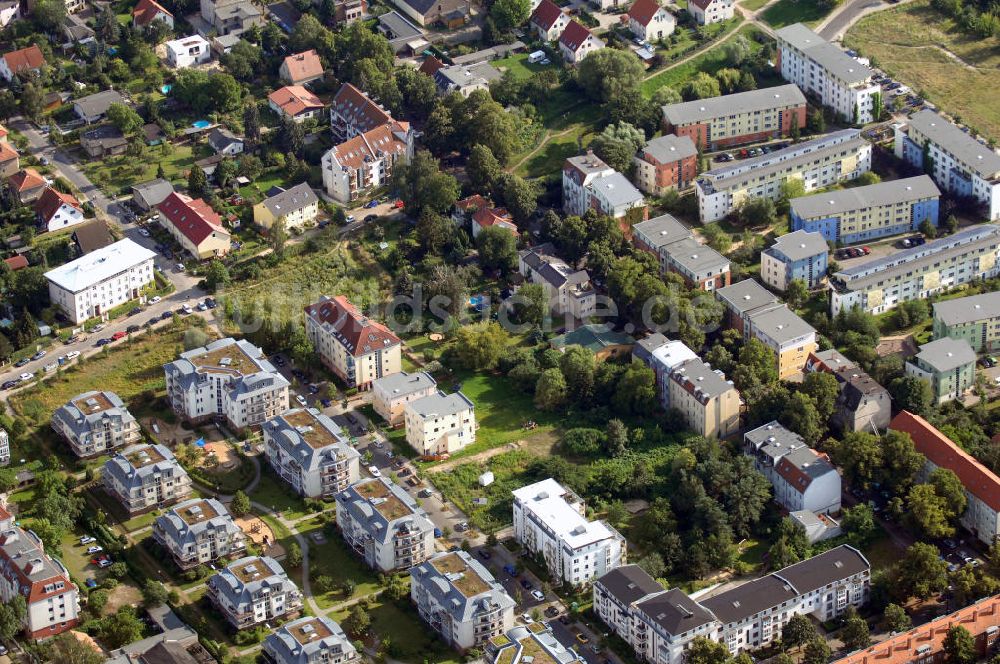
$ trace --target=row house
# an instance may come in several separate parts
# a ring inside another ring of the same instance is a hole
[[[817,514],[837,514],[841,507],[841,477],[827,457],[810,448],[801,437],[776,421],[772,421],[744,434],[743,453],[753,459],[756,469],[768,479],[774,489],[775,500],[781,507],[790,512],[804,510]]]
[[[291,409],[267,421],[262,428],[265,455],[273,470],[300,495],[309,498],[331,499],[360,478],[360,454],[349,442],[343,431],[331,418],[315,409]]]
[[[247,556],[234,561],[208,579],[207,584],[208,590],[207,595],[212,603],[236,630],[249,629],[265,623],[296,617],[303,608],[302,594],[294,583],[288,577],[278,562],[268,556]]]
[[[936,339],[947,337],[965,340],[976,353],[991,352],[1000,349],[1000,291],[985,293],[933,303],[933,334]]]
[[[246,549],[245,533],[234,521],[226,507],[216,498],[195,498],[178,504],[156,518],[153,524],[152,533],[154,540],[168,552],[180,570],[188,570],[201,565],[209,565],[221,559],[241,555]]]
[[[736,433],[740,425],[740,415],[743,404],[739,392],[721,370],[715,369],[698,357],[680,362],[670,374],[668,386],[670,407],[680,413],[687,428],[699,435],[709,438],[724,439]]]
[[[86,458],[105,454],[118,447],[130,446],[140,441],[141,433],[138,422],[118,395],[109,391],[88,391],[74,397],[54,412],[51,421],[51,426],[56,433],[65,439],[76,456],[82,458]]]
[[[138,444],[124,449],[116,453],[104,464],[101,477],[105,489],[113,499],[122,505],[128,515],[132,516],[170,505],[185,499],[192,491],[191,479],[169,449],[159,444],[146,445]]]

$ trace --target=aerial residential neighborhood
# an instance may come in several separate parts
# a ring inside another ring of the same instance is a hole
[[[36,0],[0,6],[0,664],[459,664],[968,664],[1000,661],[1000,68],[1000,8],[981,0],[316,0]]]

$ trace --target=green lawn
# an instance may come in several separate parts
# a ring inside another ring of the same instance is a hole
[[[288,520],[293,520],[307,516],[310,512],[301,498],[297,496],[289,486],[276,477],[269,468],[264,468],[262,472],[259,484],[250,495],[252,501],[260,503],[281,513],[282,517]]]
[[[558,65],[550,63],[549,65],[542,65],[538,63],[528,63],[529,53],[517,53],[506,58],[495,60],[491,64],[502,72],[506,70],[510,70],[514,76],[520,79],[528,79],[540,72],[549,69],[558,71]]]
[[[186,181],[186,174],[196,160],[211,156],[211,150],[205,145],[192,146],[186,145],[144,147],[143,156],[136,158],[124,155],[111,157],[103,160],[91,158],[81,151],[76,153],[79,162],[87,176],[94,182],[111,193],[123,192],[135,184],[156,178],[158,166],[162,165],[168,180],[176,182]]]
[[[309,540],[311,566],[310,570],[314,596],[321,608],[326,609],[350,599],[369,595],[377,591],[379,587],[376,576],[354,552],[350,550],[339,534],[325,529],[319,518],[299,525],[296,529]],[[315,587],[315,580],[322,575],[330,576],[336,583],[346,578],[353,580],[356,584],[354,592],[351,596],[344,596],[339,590],[322,593]],[[326,541],[322,544],[317,544],[312,538],[312,533],[322,533]]]
[[[486,530],[487,525],[505,526],[511,523],[512,490],[523,486],[531,481],[526,470],[537,457],[522,451],[512,451],[497,455],[484,462],[472,462],[451,468],[446,472],[428,474],[429,478],[440,491],[466,514],[474,525],[481,530]],[[489,487],[481,487],[477,478],[487,469],[494,473],[494,481]],[[484,498],[488,501],[485,507],[473,505],[473,499]]]
[[[810,27],[814,27],[829,13],[829,9],[816,2],[806,2],[799,0],[780,0],[762,13],[762,19],[774,28],[781,28],[796,23],[803,23]]]
[[[714,75],[717,71],[727,66],[728,62],[726,56],[725,50],[721,48],[717,44],[703,53],[680,65],[664,71],[651,78],[644,81],[642,85],[642,90],[645,95],[650,95],[656,90],[665,85],[679,89],[699,72],[703,72]],[[758,31],[754,26],[744,26],[738,32],[747,37],[754,52],[759,51],[762,45],[753,38]]]
[[[378,643],[388,638],[389,644],[388,653],[393,660],[404,662],[423,662],[427,664],[457,664],[460,660],[457,654],[445,645],[431,628],[422,621],[409,603],[408,597],[404,601],[404,608],[389,601],[384,602],[378,601],[372,603],[369,608],[369,614],[371,618],[371,632]],[[348,611],[330,613],[330,617],[339,622],[343,622],[348,617]]]
[[[537,178],[559,172],[566,159],[581,153],[592,137],[594,128],[589,125],[576,125],[567,133],[551,139],[537,152],[533,154],[514,170],[517,175],[527,178]]]
[[[755,11],[766,5],[769,0],[741,0],[739,3],[740,6],[750,11]]]

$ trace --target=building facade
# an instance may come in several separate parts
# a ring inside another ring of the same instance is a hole
[[[810,289],[818,287],[826,276],[829,249],[826,241],[820,233],[797,230],[791,233],[778,237],[774,244],[761,252],[760,276],[764,283],[780,291],[784,291],[793,280],[800,280]]]
[[[699,25],[708,25],[725,21],[733,18],[735,14],[734,2],[731,0],[693,0],[688,5],[687,10]]]
[[[604,48],[606,44],[588,29],[574,19],[570,19],[559,37],[558,45],[560,53],[565,61],[572,65],[576,65],[583,61],[590,54]]]
[[[176,69],[188,68],[209,62],[212,58],[211,46],[208,41],[199,35],[193,35],[170,41],[165,44],[167,60],[170,66]]]
[[[171,505],[185,499],[192,490],[190,478],[168,448],[158,444],[148,445],[138,444],[118,452],[104,464],[101,476],[105,490],[115,499],[120,502],[130,516]]]
[[[177,192],[172,192],[156,207],[161,214],[160,225],[193,257],[198,260],[224,256],[229,252],[232,242],[230,233],[223,227],[222,218],[202,199],[193,199]]]
[[[474,405],[461,391],[448,395],[439,391],[406,403],[404,407],[404,419],[407,443],[422,455],[439,455],[452,454],[475,442],[476,422]]]
[[[247,629],[265,623],[298,616],[303,606],[302,594],[275,559],[265,556],[247,556],[234,561],[207,580],[208,591],[207,595],[212,603],[236,630]]]
[[[981,294],[933,303],[933,334],[936,339],[946,337],[965,340],[975,352],[979,353],[1000,350],[1000,291]]]
[[[408,403],[437,392],[437,384],[433,377],[427,372],[421,372],[410,374],[404,371],[374,380],[372,385],[373,399],[372,404],[375,411],[380,416],[391,426],[395,427],[404,423],[404,408]]]
[[[587,154],[567,159],[563,167],[562,175],[563,209],[566,214],[581,216],[591,209],[601,214],[617,219],[622,219],[631,213],[641,219],[646,218],[646,202],[642,194],[625,176],[611,168],[591,152]]]
[[[170,555],[181,570],[187,570],[202,565],[208,565],[222,559],[241,555],[246,549],[245,533],[236,525],[226,507],[215,498],[195,498],[176,505],[154,521],[152,531],[153,537]]]
[[[124,403],[118,395],[109,391],[88,391],[74,397],[54,412],[51,421],[51,425],[55,432],[65,439],[76,456],[84,458],[100,455],[119,447],[129,446],[141,441],[141,431],[137,420],[128,410]]]
[[[567,315],[582,320],[594,314],[597,306],[597,293],[591,282],[589,274],[584,270],[576,270],[551,253],[553,249],[552,245],[546,244],[519,252],[519,272],[531,283],[542,284],[551,309],[558,315]]]
[[[254,222],[263,228],[270,229],[278,220],[282,220],[286,230],[301,229],[315,221],[319,212],[319,199],[308,183],[304,182],[267,198],[254,206],[253,211]]]
[[[269,661],[278,664],[356,664],[363,660],[352,642],[338,623],[325,616],[306,616],[283,624],[266,637],[263,644],[263,650]]]
[[[944,337],[920,346],[917,354],[905,364],[906,374],[921,379],[929,385],[932,397],[937,405],[960,398],[974,386],[976,373],[976,355],[966,340]]]
[[[649,140],[634,159],[636,185],[642,192],[655,196],[662,196],[669,190],[688,188],[697,175],[698,159],[698,151],[691,139],[685,136],[665,135]]]
[[[669,388],[669,400],[671,407],[681,413],[688,428],[697,434],[709,438],[727,438],[737,432],[740,425],[741,397],[731,381],[727,380],[724,374],[697,357],[680,363],[670,375]]]
[[[676,18],[668,11],[659,5],[657,0],[636,0],[629,9],[627,13],[629,28],[635,37],[644,41],[658,41],[667,37],[675,31],[676,25]]]
[[[331,418],[314,409],[300,409],[296,408],[285,412],[265,422],[262,428],[265,455],[273,470],[300,495],[307,498],[330,499],[360,478],[360,454],[349,442],[343,431]]]
[[[743,453],[754,461],[755,467],[773,484],[775,501],[789,512],[804,510],[817,514],[835,514],[841,510],[841,478],[836,469],[825,456],[810,448],[800,436],[784,427],[775,420],[744,434]]]
[[[779,306],[767,307],[751,313],[743,330],[745,338],[755,338],[762,342],[774,355],[779,378],[784,379],[789,378],[804,371],[808,358],[818,348],[817,331],[783,303]]]

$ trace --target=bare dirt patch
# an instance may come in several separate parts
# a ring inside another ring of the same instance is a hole
[[[264,555],[276,558],[283,556],[286,552],[281,545],[276,543],[276,539],[272,530],[268,524],[258,517],[254,516],[235,517],[235,521],[238,526],[256,546],[260,547]]]

